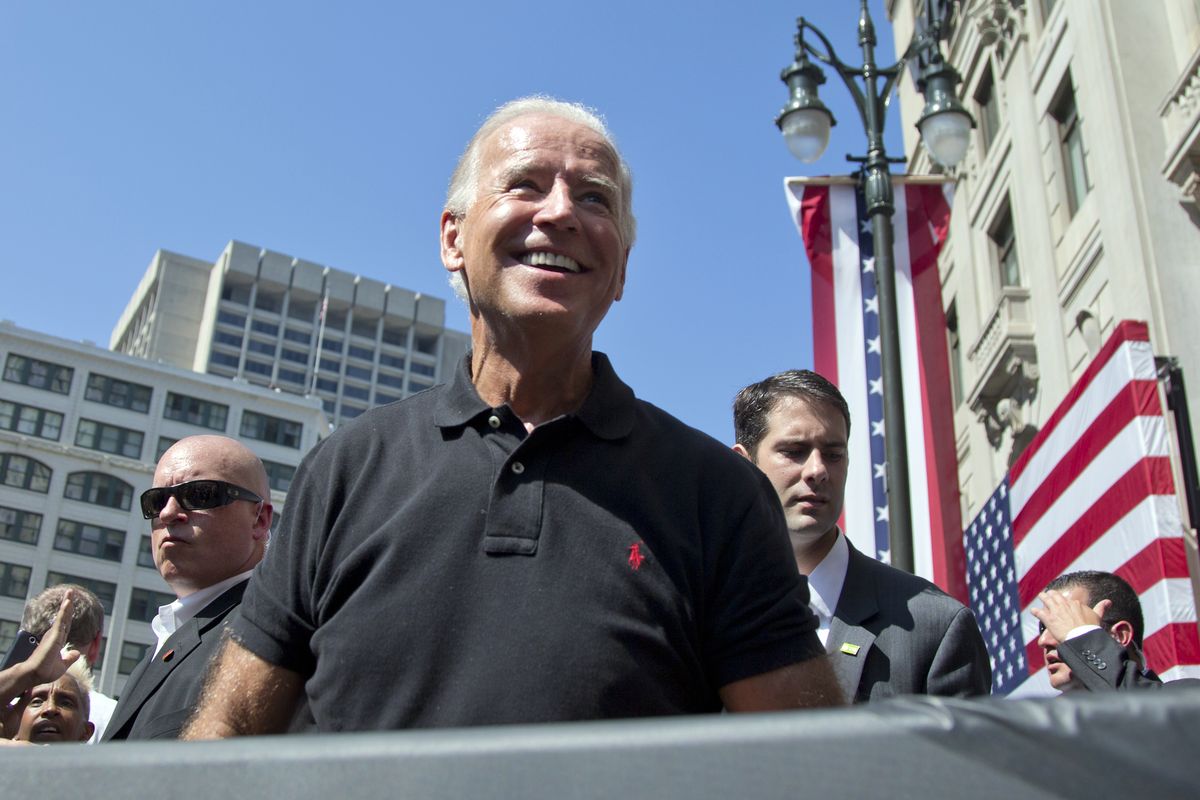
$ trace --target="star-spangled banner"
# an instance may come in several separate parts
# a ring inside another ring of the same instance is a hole
[[[1028,610],[1040,604],[1036,596],[1055,576],[1081,570],[1107,570],[1125,578],[1139,595],[1145,620],[1144,652],[1149,666],[1166,680],[1200,676],[1200,638],[1197,634],[1196,608],[1188,574],[1181,517],[1170,463],[1169,434],[1160,398],[1147,326],[1142,322],[1122,322],[1018,459],[964,534],[970,599],[992,659],[993,693],[1014,696],[1052,695],[1043,654],[1037,643],[1038,623]]]
[[[851,409],[850,462],[842,527],[857,549],[888,562],[890,553],[884,441],[883,392],[900,390],[883,386],[875,250],[870,221],[858,185],[843,179],[788,179],[785,184],[787,198],[811,265],[814,338],[814,369],[839,386]],[[894,253],[910,481],[915,571],[965,602],[966,594],[947,343],[937,256],[948,230],[950,209],[949,184],[914,183],[895,176]]]

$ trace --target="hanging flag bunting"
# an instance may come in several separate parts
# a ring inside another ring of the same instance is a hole
[[[812,272],[814,369],[837,385],[850,406],[852,425],[849,446],[850,462],[842,529],[858,549],[889,562],[888,507],[885,482],[883,391],[896,389],[883,386],[874,241],[858,182],[844,179],[789,179],[785,183],[789,205],[805,246]],[[965,602],[966,593],[948,349],[937,257],[948,230],[951,200],[949,183],[909,182],[903,177],[895,177],[894,249],[905,415],[908,442],[915,571]]]

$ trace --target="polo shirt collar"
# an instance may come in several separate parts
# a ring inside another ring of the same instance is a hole
[[[598,438],[613,440],[627,436],[633,429],[636,408],[634,393],[615,373],[607,356],[595,350],[592,354],[593,385],[582,407],[573,415]],[[439,401],[434,415],[434,424],[442,428],[462,427],[483,413],[490,411],[490,407],[480,398],[470,378],[470,351],[460,362]]]

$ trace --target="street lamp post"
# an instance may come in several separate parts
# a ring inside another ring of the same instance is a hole
[[[926,0],[926,22],[897,64],[881,69],[875,62],[874,49],[877,42],[866,0],[862,0],[857,39],[862,51],[862,67],[853,67],[840,60],[825,34],[802,17],[797,20],[795,61],[783,70],[780,78],[788,85],[791,97],[776,119],[792,154],[805,163],[817,160],[827,147],[830,129],[837,122],[818,97],[818,86],[826,81],[821,68],[809,61],[810,55],[834,69],[853,96],[867,135],[867,156],[846,158],[862,165],[859,173],[875,246],[875,270],[879,300],[889,538],[892,564],[911,573],[914,568],[910,484],[907,463],[907,444],[894,267],[892,216],[895,210],[889,164],[905,160],[888,158],[882,138],[886,112],[895,84],[907,61],[916,56],[921,69],[918,85],[927,100],[918,128],[935,161],[952,168],[964,156],[973,122],[956,97],[955,86],[962,79],[942,58],[938,42],[941,22],[931,0]],[[821,50],[805,38],[809,31],[823,45]]]

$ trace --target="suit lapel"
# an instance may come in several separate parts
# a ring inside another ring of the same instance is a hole
[[[106,730],[106,740],[121,731],[172,672],[201,643],[203,635],[226,615],[230,609],[239,603],[248,581],[243,581],[220,595],[177,629],[165,642],[157,654],[148,652],[131,675],[109,725]]]
[[[862,625],[878,613],[878,603],[874,589],[870,584],[868,571],[862,561],[866,557],[859,553],[847,539],[849,550],[847,572],[831,624],[827,641],[827,651],[839,683],[848,702],[853,702],[857,695],[868,653],[876,638],[874,633]]]

